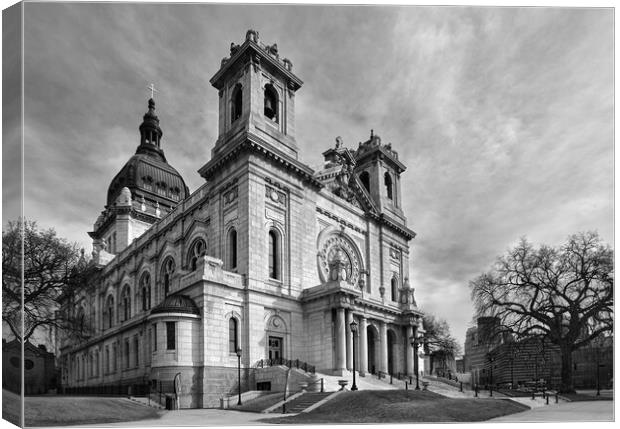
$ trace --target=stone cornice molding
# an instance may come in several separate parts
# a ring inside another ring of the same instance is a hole
[[[258,44],[251,40],[246,40],[236,51],[230,58],[224,60],[222,66],[210,80],[209,82],[218,90],[222,89],[225,81],[224,77],[231,68],[236,67],[243,67],[247,64],[258,64],[258,67],[263,67],[267,64],[274,68],[286,78],[287,86],[290,90],[296,91],[303,85],[303,81],[286,68],[284,64],[271,56],[262,48]]]
[[[323,187],[323,184],[315,178],[313,170],[308,166],[285,154],[262,139],[254,134],[246,131],[238,137],[236,142],[228,141],[225,145],[230,145],[227,150],[219,153],[199,170],[199,174],[204,178],[208,180],[217,172],[231,162],[235,160],[243,153],[250,152],[257,154],[267,160],[283,167],[300,178],[305,182],[314,187],[319,189]]]
[[[331,219],[335,220],[339,224],[347,227],[361,234],[366,234],[366,231],[332,213],[329,211],[317,205],[316,210],[317,212],[322,214]]]

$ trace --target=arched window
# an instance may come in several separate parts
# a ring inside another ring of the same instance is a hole
[[[230,269],[237,269],[237,233],[234,228],[229,231],[228,238],[229,253]]]
[[[362,184],[366,190],[370,193],[370,177],[368,172],[366,171],[365,171],[361,173],[359,177]]]
[[[229,320],[229,353],[236,353],[238,346],[238,323],[236,319],[231,317]]]
[[[385,182],[386,191],[388,199],[393,199],[393,185],[391,176],[387,171],[384,176],[384,184]]]
[[[206,252],[206,245],[204,240],[198,237],[194,242],[190,249],[189,255],[190,259],[190,266],[192,271],[196,270],[197,266],[197,262]]]
[[[264,92],[264,115],[271,120],[275,122],[279,122],[278,115],[278,94],[272,84],[266,84]]]
[[[131,316],[131,294],[130,290],[129,285],[125,285],[121,296],[122,314],[122,321],[128,320]]]
[[[107,321],[106,319],[108,329],[112,327],[113,326],[114,318],[114,299],[112,295],[109,295],[106,301],[105,317],[106,315],[107,317]]]
[[[145,311],[149,309],[151,305],[151,287],[150,274],[146,271],[142,276],[140,280],[140,287],[142,298],[142,310]]]
[[[269,270],[269,277],[273,279],[280,279],[279,254],[280,254],[279,247],[279,237],[277,232],[273,228],[269,232],[269,245],[268,256],[269,260],[268,264]]]
[[[241,117],[242,111],[242,87],[239,83],[234,88],[231,100],[231,124],[236,120]]]
[[[175,263],[173,258],[169,257],[164,263],[162,269],[162,275],[164,291],[164,298],[168,295],[170,288],[172,276],[175,270]]]
[[[397,301],[398,287],[398,282],[396,277],[393,277],[391,280],[391,300],[393,301]]]

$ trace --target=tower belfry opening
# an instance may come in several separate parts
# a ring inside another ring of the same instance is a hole
[[[269,119],[275,122],[278,122],[278,95],[272,84],[266,84],[264,92],[264,115]]]

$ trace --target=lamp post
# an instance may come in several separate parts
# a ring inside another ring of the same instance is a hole
[[[600,361],[599,349],[597,346],[596,351],[596,381],[597,391],[596,396],[600,396],[600,389],[601,391],[600,384],[600,366],[601,368]]]
[[[418,354],[419,338],[415,335],[409,339],[413,348],[414,356],[414,371],[416,378],[416,385],[415,390],[420,390],[419,385],[419,380],[418,359]]]
[[[514,389],[514,355],[511,354],[511,355],[509,358],[510,363],[511,367],[511,389]]]
[[[491,397],[493,394],[493,366],[494,358],[493,354],[489,353],[488,357],[490,364],[490,376],[489,391]]]
[[[356,373],[355,375],[356,367],[356,338],[358,331],[358,326],[354,319],[350,324],[350,328],[352,333],[353,345],[352,349],[353,371],[353,383],[350,391],[354,391],[358,390],[356,383]]]
[[[238,386],[239,390],[238,395],[238,404],[236,405],[240,406],[242,405],[241,394],[241,380],[240,375],[241,377],[240,366],[240,360],[242,353],[242,349],[237,347],[236,354],[238,358]]]

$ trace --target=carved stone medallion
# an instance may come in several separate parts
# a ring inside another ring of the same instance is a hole
[[[345,278],[347,282],[356,285],[358,282],[360,275],[361,264],[354,244],[344,236],[333,234],[324,240],[319,250],[318,257],[319,274],[323,283],[330,280],[330,266],[335,259],[339,259],[343,264],[346,274]]]

